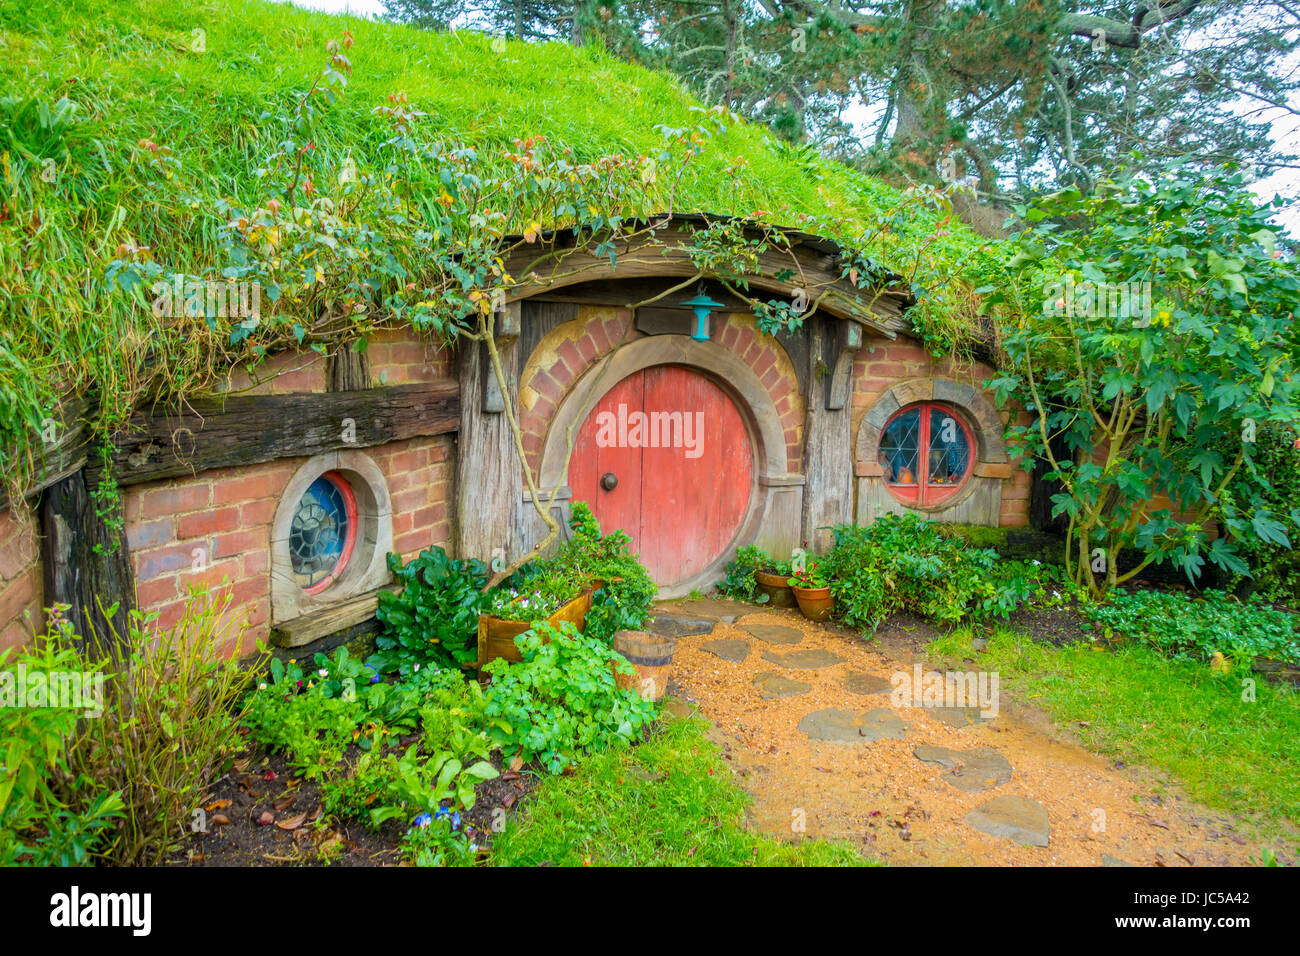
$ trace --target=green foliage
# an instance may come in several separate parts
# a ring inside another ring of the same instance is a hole
[[[51,686],[51,676],[74,673],[100,674],[100,666],[86,663],[75,650],[43,638],[31,646],[0,652],[0,865],[65,866],[86,864],[102,843],[108,827],[123,815],[120,791],[104,791],[92,779],[71,775],[66,752],[83,712],[70,707],[26,706],[27,700],[17,700],[19,667],[26,673],[26,687]],[[77,805],[70,809],[50,785],[51,777],[69,782],[63,790],[73,796]]]
[[[759,834],[745,820],[750,797],[738,785],[717,744],[707,738],[707,725],[700,720],[665,717],[646,741],[633,748],[613,748],[584,760],[572,773],[545,778],[534,790],[527,808],[494,839],[492,863],[503,866],[857,866],[867,863],[849,844],[809,840],[793,843]]]
[[[789,562],[777,562],[763,549],[753,544],[739,547],[734,557],[725,566],[723,580],[715,586],[718,593],[736,600],[762,604],[768,601],[768,594],[759,592],[755,576],[756,571],[767,571],[788,576],[791,572]]]
[[[377,651],[370,661],[382,674],[398,674],[405,678],[415,673],[418,665],[452,667],[474,661],[477,656],[477,620],[488,599],[481,592],[487,581],[487,569],[483,562],[474,559],[463,561],[450,559],[442,547],[434,546],[403,566],[398,555],[388,555],[388,565],[402,589],[399,593],[381,592],[376,617],[385,627],[376,640]]]
[[[633,673],[635,669],[599,639],[578,633],[572,625],[553,626],[544,623],[514,639],[524,659],[516,664],[500,659],[490,662],[485,669],[492,677],[485,713],[493,738],[507,751],[519,750],[525,760],[540,759],[550,772],[557,773],[573,763],[578,755],[619,742],[631,742],[654,717],[653,704],[615,684],[613,666],[621,673]]]
[[[794,571],[788,579],[788,584],[792,587],[797,587],[805,589],[817,589],[826,587],[828,583],[826,571],[819,562],[809,559],[803,568]]]
[[[847,524],[834,527],[835,545],[821,563],[836,599],[836,613],[846,624],[871,632],[890,614],[904,610],[936,623],[953,623],[966,618],[1006,617],[1023,603],[1051,603],[1064,599],[1065,586],[1062,571],[1048,563],[999,560],[995,551],[975,547],[948,527],[908,514],[883,516],[865,528]]]
[[[231,597],[218,598],[201,590],[192,590],[179,622],[162,632],[151,624],[155,615],[131,612],[127,635],[90,635],[86,643],[90,657],[104,661],[104,713],[98,718],[81,722],[67,752],[68,773],[60,782],[71,792],[62,798],[72,807],[79,806],[77,779],[91,780],[100,790],[121,791],[124,813],[94,854],[99,861],[113,865],[158,865],[190,836],[194,812],[210,783],[245,745],[239,731],[242,701],[253,676],[231,652],[238,646],[244,622],[230,605]],[[77,637],[64,627],[53,636],[65,648],[81,647]]]
[[[592,607],[587,615],[584,634],[608,642],[617,631],[639,629],[649,615],[649,610],[658,590],[645,568],[631,550],[631,538],[619,528],[602,535],[599,525],[586,502],[573,502],[570,523],[573,536],[561,546],[546,566],[558,572],[581,575],[587,582],[597,580],[604,583],[593,595]]]
[[[1009,318],[1002,341],[1010,366],[990,381],[1001,403],[1012,397],[1036,416],[1029,425],[1009,425],[1008,438],[1027,453],[1025,463],[1044,457],[1064,489],[1053,497],[1053,513],[1070,517],[1068,559],[1072,578],[1099,597],[1152,562],[1169,562],[1194,577],[1208,561],[1233,574],[1246,571],[1239,544],[1248,541],[1290,547],[1286,526],[1254,487],[1238,485],[1231,496],[1223,495],[1241,469],[1252,470],[1257,444],[1244,439],[1258,423],[1300,419],[1291,356],[1297,340],[1294,323],[1300,308],[1300,282],[1293,264],[1282,260],[1273,206],[1259,205],[1239,175],[1213,170],[1196,172],[1175,164],[1156,177],[1135,176],[1101,184],[1091,196],[1070,188],[1019,211],[1036,225],[1021,235],[1006,273],[981,289]],[[1130,547],[1146,552],[1142,563],[1120,575],[1116,557]],[[1148,502],[1162,494],[1191,514],[1182,522],[1167,508],[1148,510]],[[1208,518],[1215,518],[1227,534],[1212,538]],[[1052,451],[1049,436],[1067,447],[1065,456]],[[1235,439],[1227,450],[1217,448],[1221,439]]]
[[[374,830],[393,818],[407,820],[412,828],[403,839],[403,849],[414,860],[443,863],[473,860],[466,833],[460,829],[460,811],[474,806],[476,785],[498,774],[487,758],[494,745],[486,732],[485,701],[477,682],[466,682],[459,670],[414,664],[410,679],[386,684],[372,665],[359,663],[342,647],[331,657],[317,653],[314,670],[306,674],[296,662],[272,661],[269,678],[251,697],[246,720],[255,740],[284,753],[295,772],[320,781],[324,809],[335,816],[361,820]],[[412,832],[432,827],[429,833]]]
[[[1259,656],[1300,665],[1300,634],[1295,613],[1273,609],[1253,596],[1245,601],[1240,601],[1220,591],[1208,590],[1198,599],[1177,592],[1145,591],[1113,594],[1109,604],[1080,606],[1083,614],[1096,623],[1104,626],[1108,634],[1121,635],[1152,646],[1175,657],[1208,660],[1216,654],[1247,665]]]
[[[1300,432],[1294,424],[1283,422],[1259,422],[1255,428],[1253,453],[1221,496],[1230,511],[1241,512],[1240,502],[1254,502],[1284,525],[1288,543],[1294,542],[1300,529],[1300,453],[1295,444],[1300,438]],[[1248,574],[1253,591],[1266,599],[1284,601],[1300,608],[1300,551],[1278,541],[1266,541],[1256,536],[1248,535],[1237,540],[1240,555],[1250,568]],[[1226,434],[1215,444],[1219,453],[1227,455],[1234,451],[1238,436]]]
[[[0,477],[18,480],[38,466],[40,425],[65,393],[96,393],[100,431],[121,424],[143,397],[177,398],[216,390],[232,363],[252,363],[282,348],[327,349],[381,327],[407,327],[446,339],[480,318],[493,290],[510,285],[495,263],[505,236],[564,226],[590,228],[596,255],[612,255],[608,237],[631,218],[671,207],[764,217],[844,241],[907,278],[943,277],[910,313],[920,325],[962,330],[969,297],[950,280],[981,243],[944,214],[841,165],[778,145],[766,130],[702,108],[673,78],[626,65],[593,49],[511,43],[499,54],[488,37],[469,32],[435,34],[255,1],[209,10],[200,29],[182,11],[141,0],[88,0],[74,5],[37,0],[0,13],[6,52],[0,63],[0,152],[6,154],[0,250]],[[157,316],[152,309],[153,283],[174,280],[258,282],[263,292],[259,316]]]

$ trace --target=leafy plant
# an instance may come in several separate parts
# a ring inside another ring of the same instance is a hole
[[[631,538],[619,528],[603,535],[587,503],[574,501],[570,521],[573,536],[558,549],[556,555],[545,564],[552,569],[581,575],[587,581],[601,581],[601,586],[593,593],[592,606],[586,618],[585,633],[589,636],[607,642],[619,630],[634,630],[643,626],[658,590],[645,568],[631,550]]]
[[[1239,548],[1247,540],[1290,548],[1287,525],[1255,488],[1238,484],[1233,495],[1224,495],[1256,455],[1253,431],[1260,423],[1300,419],[1293,365],[1300,287],[1293,264],[1283,260],[1273,208],[1258,203],[1239,174],[1174,164],[1156,176],[1124,175],[1086,195],[1074,188],[1055,193],[1017,211],[1035,225],[1020,236],[1006,273],[978,290],[1007,317],[1002,342],[1010,363],[989,382],[1001,403],[1013,397],[1034,416],[1029,424],[1010,424],[1007,437],[1024,451],[1026,468],[1042,457],[1064,490],[1053,496],[1053,514],[1068,516],[1067,560],[1071,578],[1098,598],[1154,562],[1170,562],[1193,579],[1207,561],[1232,574],[1248,570]],[[1121,573],[1117,556],[1130,547],[1144,553],[1140,562]],[[1216,519],[1229,533],[1214,538],[1209,519]],[[1176,509],[1151,505],[1160,495],[1177,505]],[[1222,450],[1218,440],[1235,438]]]
[[[1210,660],[1217,654],[1242,664],[1248,664],[1259,656],[1300,665],[1300,632],[1295,614],[1272,608],[1256,598],[1240,601],[1221,591],[1207,590],[1199,599],[1175,592],[1147,591],[1114,594],[1109,604],[1081,606],[1081,613],[1111,633],[1121,635],[1152,646],[1174,657]]]
[[[492,676],[485,709],[490,734],[506,751],[518,750],[526,761],[537,757],[553,774],[561,771],[579,755],[620,741],[629,742],[653,719],[653,704],[615,684],[614,670],[631,675],[635,669],[598,638],[578,633],[572,625],[566,623],[557,628],[544,623],[514,638],[523,658],[515,664],[502,659],[489,662],[485,671]]]
[[[828,579],[824,570],[816,561],[808,560],[804,567],[793,572],[788,580],[789,586],[804,589],[819,589],[828,586]]]
[[[399,555],[389,554],[388,565],[402,589],[399,593],[381,592],[376,616],[385,628],[376,639],[377,651],[369,660],[382,674],[398,673],[405,678],[415,673],[418,665],[431,665],[456,668],[477,658],[477,620],[487,601],[482,592],[487,580],[487,569],[483,562],[474,559],[463,561],[451,559],[441,547],[435,546],[424,551],[416,558],[403,566]]]
[[[723,580],[715,587],[719,593],[736,600],[762,604],[769,600],[769,596],[759,591],[755,577],[755,571],[774,569],[775,565],[770,555],[763,549],[754,545],[747,545],[738,549],[735,556],[725,566]],[[786,574],[790,573],[787,565]]]
[[[110,826],[123,815],[120,790],[105,790],[84,776],[75,777],[70,773],[67,750],[82,712],[67,706],[28,706],[28,700],[16,700],[18,668],[25,674],[26,686],[57,687],[62,675],[84,673],[93,681],[101,666],[84,662],[77,651],[42,637],[29,646],[0,653],[0,789],[0,865],[66,866],[86,864],[102,843]],[[76,798],[77,809],[70,809],[50,785],[52,776],[66,781],[63,792]]]
[[[72,812],[86,812],[96,807],[103,792],[120,792],[124,813],[110,826],[94,852],[95,859],[115,865],[157,865],[189,835],[193,811],[222,765],[244,746],[239,731],[242,700],[253,675],[228,653],[237,644],[243,621],[229,610],[230,596],[219,599],[204,591],[194,590],[177,624],[163,632],[152,627],[153,614],[131,613],[128,636],[90,634],[83,642],[64,625],[49,635],[59,648],[74,650],[85,646],[88,657],[103,663],[104,708],[101,716],[80,722],[66,749],[66,770],[55,771],[53,789]]]

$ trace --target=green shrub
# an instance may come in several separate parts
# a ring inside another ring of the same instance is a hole
[[[649,610],[658,590],[645,568],[631,550],[631,538],[619,528],[602,535],[597,521],[586,503],[574,502],[569,524],[574,536],[562,545],[546,566],[561,572],[580,574],[585,580],[600,580],[605,583],[593,596],[592,606],[586,618],[585,634],[607,642],[617,631],[639,629],[649,615]]]
[[[125,811],[95,853],[97,859],[113,865],[159,865],[190,833],[194,813],[210,783],[245,744],[239,732],[243,699],[254,674],[236,659],[225,656],[237,643],[243,623],[230,609],[230,595],[218,599],[202,590],[192,591],[179,622],[165,632],[153,629],[154,614],[131,613],[127,637],[90,635],[86,642],[91,658],[104,661],[104,715],[80,722],[68,749],[67,772],[59,781],[61,798],[73,809],[85,809],[87,794],[76,781],[91,780],[102,791],[121,791]],[[81,647],[76,635],[63,628],[55,638],[66,648]]]
[[[1198,599],[1176,592],[1146,591],[1116,595],[1109,604],[1081,606],[1084,615],[1109,631],[1148,644],[1174,657],[1208,660],[1217,652],[1237,662],[1246,663],[1260,657],[1300,664],[1300,638],[1295,614],[1272,608],[1253,597],[1243,602],[1221,591],[1208,590]]]
[[[763,549],[752,544],[738,548],[736,556],[725,565],[723,580],[716,585],[716,590],[721,594],[736,600],[757,603],[766,603],[768,596],[759,592],[754,572],[768,569],[773,563],[771,556]]]
[[[1280,600],[1300,607],[1300,552],[1298,536],[1300,529],[1300,450],[1295,447],[1300,431],[1288,423],[1268,421],[1255,424],[1253,459],[1246,461],[1223,497],[1227,502],[1255,501],[1283,522],[1287,543],[1262,541],[1257,535],[1240,536],[1237,540],[1240,555],[1249,566],[1249,578],[1254,592],[1271,601]],[[1239,436],[1228,435],[1219,444],[1221,453],[1226,453],[1232,444],[1240,444]],[[1223,522],[1229,534],[1235,534],[1232,518]]]
[[[66,752],[83,712],[70,707],[28,706],[27,692],[18,700],[19,674],[25,674],[24,688],[40,683],[48,688],[50,674],[99,673],[99,665],[87,665],[78,653],[43,637],[30,646],[0,653],[0,865],[66,866],[86,863],[105,838],[107,828],[122,815],[121,792],[105,790],[90,779],[71,775]],[[77,809],[69,808],[51,786],[51,777],[64,780],[63,794],[73,796]]]
[[[381,673],[410,677],[419,665],[459,668],[460,664],[474,661],[477,656],[477,620],[488,599],[481,593],[487,582],[487,567],[479,560],[460,561],[449,558],[443,548],[436,546],[425,550],[405,566],[396,554],[388,555],[388,565],[402,589],[399,593],[384,592],[380,594],[376,616],[383,626],[383,632],[376,639],[377,652],[369,660]]]
[[[621,741],[631,741],[653,718],[653,705],[633,692],[616,686],[611,663],[622,673],[633,673],[631,666],[599,639],[579,633],[571,624],[554,627],[544,623],[514,639],[524,659],[516,664],[500,659],[490,662],[485,669],[494,679],[487,693],[485,715],[493,738],[507,751],[519,750],[525,760],[540,759],[553,774],[573,763],[576,756]]]

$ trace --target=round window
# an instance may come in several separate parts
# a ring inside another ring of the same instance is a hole
[[[316,594],[328,587],[345,568],[354,548],[358,522],[357,505],[352,489],[344,478],[336,472],[330,471],[323,474],[310,485],[299,501],[293,516],[288,543],[293,573],[299,585],[309,594]]]
[[[954,496],[967,480],[973,467],[972,440],[968,427],[952,408],[932,403],[921,403],[901,410],[893,416],[882,431],[878,458],[886,486],[896,498],[906,504],[919,507],[935,506]]]

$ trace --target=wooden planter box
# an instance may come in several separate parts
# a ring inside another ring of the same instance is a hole
[[[478,620],[477,646],[478,654],[475,666],[483,677],[482,668],[491,661],[500,658],[515,662],[521,661],[521,654],[513,641],[516,636],[532,628],[534,624],[529,622],[505,619],[482,613]],[[580,633],[585,629],[585,619],[591,605],[593,591],[587,588],[544,620],[553,625],[564,623],[574,624]]]

